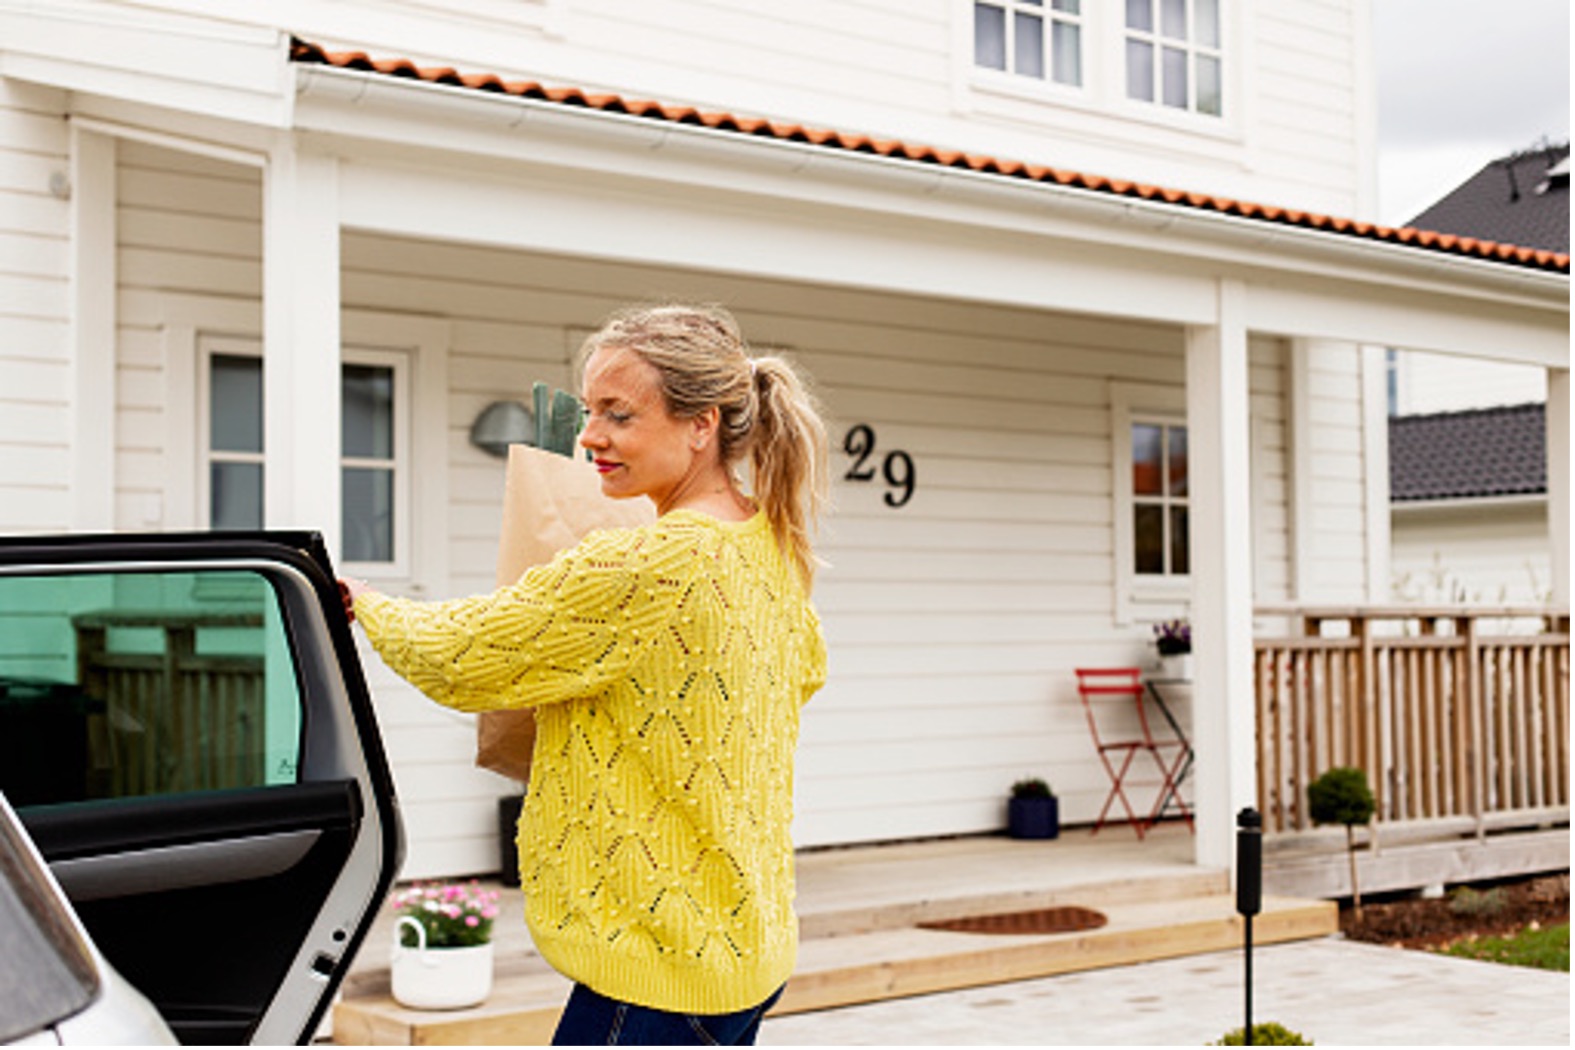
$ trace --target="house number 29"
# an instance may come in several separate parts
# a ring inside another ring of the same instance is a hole
[[[882,496],[889,507],[898,508],[904,506],[913,496],[916,480],[916,472],[912,458],[906,451],[894,450],[885,453],[880,459],[879,473],[891,490]],[[868,424],[857,424],[848,431],[843,442],[843,450],[854,459],[843,479],[853,482],[869,482],[876,478],[877,470],[874,465],[876,442],[874,430]]]

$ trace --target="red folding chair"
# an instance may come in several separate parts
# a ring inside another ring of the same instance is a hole
[[[1167,803],[1175,806],[1182,817],[1192,826],[1192,813],[1179,794],[1179,783],[1189,751],[1186,740],[1157,737],[1152,733],[1144,699],[1145,689],[1138,668],[1081,669],[1076,669],[1078,688],[1095,746],[1112,785],[1092,832],[1097,835],[1114,803],[1119,801],[1140,840],[1158,820]],[[1145,817],[1139,818],[1128,799],[1126,787],[1157,787],[1154,805]],[[1127,779],[1140,752],[1150,756],[1161,778],[1157,781],[1134,781]],[[1132,720],[1121,710],[1129,706],[1135,710],[1138,735],[1132,735]],[[1113,737],[1102,730],[1120,724],[1122,731]]]

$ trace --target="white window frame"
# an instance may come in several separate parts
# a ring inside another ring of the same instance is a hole
[[[342,568],[350,575],[379,580],[403,580],[412,577],[413,533],[417,527],[411,499],[412,449],[412,374],[414,367],[409,351],[348,345],[343,348],[341,364],[392,368],[394,375],[394,559],[384,562],[342,562]],[[198,337],[196,447],[197,451],[195,509],[199,528],[211,528],[211,490],[210,469],[216,454],[211,448],[211,360],[216,355],[263,358],[261,340],[203,334]],[[349,458],[339,452],[340,478],[345,467],[367,466],[386,467],[390,461]],[[263,454],[219,453],[223,461],[263,463]],[[337,433],[334,437],[336,451],[341,438]]]
[[[1124,137],[1214,163],[1222,160],[1244,162],[1247,100],[1240,71],[1251,66],[1250,39],[1238,30],[1238,4],[1233,0],[1221,0],[1222,114],[1216,117],[1126,97],[1125,4],[1103,0],[1084,0],[1082,7],[1081,86],[1074,86],[977,66],[974,62],[974,0],[965,0],[952,6],[953,32],[951,96],[954,114],[966,117],[977,115],[1037,133],[1057,130],[1106,137],[1124,123]],[[1155,132],[1167,137],[1160,143],[1143,138]]]
[[[342,364],[388,368],[393,372],[393,408],[394,416],[393,455],[391,459],[349,457],[340,450],[340,478],[346,468],[392,469],[394,474],[393,501],[393,557],[390,561],[342,563],[350,574],[370,578],[408,578],[411,574],[412,532],[415,520],[411,510],[411,399],[410,386],[411,364],[409,352],[348,345],[342,350]]]
[[[1198,120],[1224,122],[1230,113],[1229,66],[1227,59],[1230,42],[1226,0],[1218,0],[1217,16],[1220,41],[1217,47],[1202,46],[1196,39],[1195,0],[1185,0],[1187,25],[1185,40],[1164,36],[1160,26],[1162,0],[1151,0],[1154,4],[1155,26],[1150,32],[1127,27],[1124,3],[1119,18],[1120,95],[1128,104],[1146,109],[1155,108],[1179,115],[1186,114]],[[1155,97],[1151,99],[1133,98],[1127,91],[1127,41],[1135,39],[1150,44],[1154,50]],[[1187,105],[1183,107],[1172,106],[1163,101],[1164,90],[1162,53],[1165,48],[1184,51],[1187,58]],[[1220,71],[1220,113],[1209,113],[1198,110],[1196,60],[1199,55],[1212,57],[1218,62]]]
[[[1117,623],[1123,624],[1184,614],[1184,607],[1190,600],[1192,582],[1190,574],[1137,574],[1134,565],[1135,543],[1133,517],[1136,502],[1132,489],[1133,452],[1131,434],[1133,424],[1144,423],[1186,427],[1185,392],[1180,388],[1146,384],[1112,382],[1110,386],[1112,461],[1112,500],[1115,535],[1115,604]]]
[[[1077,13],[1055,9],[1054,0],[1043,0],[1038,5],[1025,0],[968,0],[968,59],[975,75],[995,82],[997,86],[1032,91],[1044,90],[1079,93],[1086,87],[1089,79],[1089,39],[1092,20],[1087,9],[1101,0],[1083,0]],[[979,3],[1001,8],[1005,14],[1005,48],[1006,68],[1000,70],[978,64],[974,13]],[[1019,72],[1015,67],[1016,49],[1015,45],[1016,19],[1018,12],[1040,18],[1043,23],[1041,38],[1042,76],[1032,76]],[[1058,23],[1078,27],[1078,80],[1071,82],[1057,79],[1054,64],[1054,26]]]

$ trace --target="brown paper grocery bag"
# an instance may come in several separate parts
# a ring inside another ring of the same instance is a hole
[[[530,567],[548,562],[560,551],[573,546],[588,533],[599,528],[639,526],[655,520],[655,508],[648,499],[613,500],[602,494],[598,474],[591,463],[523,445],[512,445],[509,449],[496,580],[499,587],[515,582]],[[476,765],[523,782],[529,778],[536,724],[532,710],[486,711],[478,715]]]

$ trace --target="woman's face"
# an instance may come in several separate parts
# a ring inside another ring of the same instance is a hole
[[[693,446],[704,443],[704,421],[679,419],[669,413],[661,392],[656,368],[626,348],[611,346],[598,349],[586,364],[583,395],[589,418],[578,442],[590,452],[600,476],[603,493],[612,498],[650,497],[664,514],[691,483],[701,466],[702,453]]]

